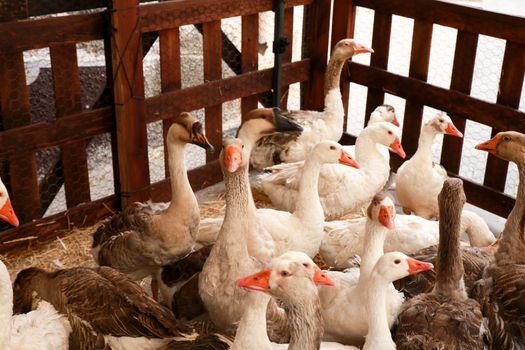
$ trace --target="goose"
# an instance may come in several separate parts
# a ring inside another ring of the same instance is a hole
[[[5,221],[16,227],[20,226],[19,225],[19,221],[15,213],[6,187],[0,178],[0,219]]]
[[[378,149],[378,144],[394,149],[401,157],[405,156],[398,134],[398,128],[391,123],[379,122],[368,126],[362,131],[356,142],[356,159],[360,159],[360,169],[345,167],[335,164],[323,164],[319,178],[319,192],[326,219],[330,220],[346,214],[360,210],[364,206],[379,192],[388,180],[390,168],[389,161]],[[260,185],[263,191],[270,199],[274,206],[278,209],[293,212],[296,208],[300,180],[303,175],[304,167],[304,162],[297,162],[277,165],[268,169],[273,172],[262,178]]]
[[[212,322],[219,328],[226,331],[233,331],[235,325],[240,319],[248,301],[267,305],[270,299],[263,295],[250,295],[246,292],[234,286],[235,280],[242,276],[255,272],[272,259],[275,249],[275,243],[258,219],[249,184],[249,161],[251,150],[259,138],[276,130],[285,131],[301,130],[300,126],[291,120],[283,127],[264,119],[259,118],[246,120],[238,130],[237,139],[228,139],[224,141],[219,160],[224,176],[224,181],[226,189],[226,214],[216,241],[198,279],[199,294]],[[277,115],[280,119],[284,117]]]
[[[525,341],[525,309],[523,303],[525,299],[525,258],[523,254],[525,247],[523,219],[525,214],[525,135],[514,131],[497,133],[492,139],[476,146],[476,149],[486,151],[504,160],[513,162],[518,166],[519,182],[515,205],[509,215],[498,243],[493,262],[486,269],[483,280],[479,282],[476,298],[483,306],[489,319],[489,328],[491,332],[492,348],[507,349],[518,349],[523,348]]]
[[[441,166],[433,162],[431,150],[434,139],[439,134],[446,134],[459,137],[463,137],[463,135],[455,126],[449,116],[443,113],[439,113],[427,122],[422,127],[417,151],[411,159],[403,163],[398,170],[396,178],[396,192],[397,198],[403,209],[406,214],[413,212],[417,215],[427,219],[431,219],[437,217],[438,211],[437,194],[438,195],[444,182],[448,177],[446,170]]]
[[[460,179],[452,178],[446,180],[438,197],[440,221],[440,227],[439,248],[436,265],[436,281],[432,292],[419,295],[405,302],[399,314],[398,325],[394,339],[398,350],[431,348],[436,349],[483,349],[484,325],[483,317],[478,302],[472,299],[468,298],[463,279],[464,268],[461,260],[460,241],[460,213],[466,199],[463,189],[463,184]]]
[[[319,252],[327,266],[338,268],[347,268],[352,266],[352,256],[363,254],[363,243],[365,235],[366,217],[358,217],[345,220],[338,220],[325,222],[324,227],[325,234]],[[400,251],[406,254],[414,254],[423,249],[437,244],[439,237],[439,223],[414,215],[401,215],[397,214],[395,220],[395,228],[390,231],[385,241],[384,252]],[[485,247],[494,243],[495,237],[484,220],[477,214],[471,211],[463,210],[461,216],[461,233],[466,232],[472,247]]]
[[[289,163],[304,160],[315,145],[324,140],[339,141],[343,132],[344,109],[340,89],[340,76],[345,62],[356,54],[373,53],[373,50],[360,44],[353,39],[343,39],[336,44],[333,51],[326,70],[325,81],[325,106],[323,112],[313,111],[291,111],[287,115],[303,126],[304,130],[300,135],[296,133],[278,134],[265,137],[258,141],[251,155],[251,163],[254,168],[260,170],[269,166],[283,162]]]
[[[361,321],[367,318],[366,299],[370,278],[371,271],[379,259],[384,254],[383,247],[385,239],[390,229],[394,228],[395,222],[395,205],[391,198],[382,192],[374,197],[367,211],[366,232],[362,260],[359,268],[352,268],[343,272],[333,271],[325,272],[337,283],[337,287],[331,288],[321,287],[319,291],[325,324],[325,333],[324,340],[329,341],[335,341],[340,343],[361,346],[364,342],[368,329],[367,323]],[[400,307],[404,299],[403,294],[395,290],[391,283],[385,290],[387,317],[389,328],[393,325]]]

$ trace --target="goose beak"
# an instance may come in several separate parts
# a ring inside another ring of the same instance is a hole
[[[273,110],[275,125],[276,131],[279,132],[288,132],[297,131],[301,132],[303,131],[303,127],[297,123],[297,122],[290,118],[283,116],[281,111],[279,107],[274,107]]]
[[[265,292],[268,292],[269,288],[269,280],[272,270],[270,269],[266,269],[254,274],[237,280],[236,282],[237,286],[248,289]]]
[[[389,147],[395,151],[400,157],[404,159],[406,156],[406,154],[403,148],[402,147],[399,137],[395,137],[397,138],[391,144]]]
[[[381,224],[389,229],[391,229],[395,228],[395,211],[393,207],[389,206],[382,205],[379,211],[378,220]]]
[[[224,151],[224,165],[226,170],[231,173],[235,172],[240,167],[241,159],[241,153],[240,149],[234,146],[227,146],[225,150]]]
[[[327,274],[322,271],[319,267],[315,266],[315,271],[313,280],[317,285],[321,285],[334,286],[336,285],[335,281],[328,276]]]
[[[9,197],[8,197],[4,205],[0,210],[0,219],[2,219],[14,226],[16,227],[19,226],[19,221],[14,211]]]
[[[360,166],[348,153],[343,150],[341,150],[341,153],[339,159],[339,163],[359,169],[360,167]]]
[[[195,122],[192,127],[191,143],[192,143],[205,149],[209,152],[212,153],[214,152],[214,147],[209,142],[205,136],[203,132],[203,128],[201,123],[199,122]]]
[[[365,46],[358,43],[355,44],[354,54],[369,53],[374,53],[375,51],[371,48]]]
[[[491,139],[475,146],[475,149],[486,151],[493,154],[496,154],[497,146],[499,143],[501,136],[502,135],[497,134]]]
[[[409,268],[408,272],[412,275],[425,271],[433,269],[433,264],[424,262],[411,258],[407,258],[407,261]]]
[[[455,136],[462,138],[463,136],[463,135],[455,126],[451,121],[447,126],[446,133],[450,135]]]
[[[400,124],[395,114],[394,113],[393,121],[392,119],[392,124],[393,124],[398,127],[400,127]]]

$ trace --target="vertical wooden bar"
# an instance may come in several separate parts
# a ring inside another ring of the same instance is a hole
[[[458,31],[456,42],[456,46],[451,80],[450,89],[462,92],[466,94],[470,94],[473,77],[476,54],[478,39],[478,35],[473,33],[462,31]],[[459,174],[462,150],[463,142],[463,138],[451,137],[444,137],[440,163],[449,171]],[[466,124],[466,120],[460,117],[450,116],[457,129],[464,133]]]
[[[330,20],[330,15],[329,17],[331,0],[318,0],[308,6],[307,13],[305,20],[307,35],[304,35],[309,39],[305,42],[308,47],[307,51],[311,60],[311,67],[310,78],[305,87],[303,100],[304,104],[303,108],[311,110],[321,110],[324,106],[324,89],[325,73],[327,64]]]
[[[180,44],[180,38],[179,27],[159,31],[160,43],[160,61],[161,89],[162,93],[180,89],[181,87],[181,67]],[[174,119],[165,119],[163,122],[163,130],[164,140],[166,140],[167,133]],[[167,147],[165,142],[164,150],[165,170],[166,177],[169,177],[168,153]],[[174,116],[177,116],[181,111],[177,111]]]
[[[372,43],[372,48],[376,51],[371,56],[370,66],[380,68],[386,70],[388,65],[392,18],[392,14],[377,10],[376,12],[375,10]],[[380,89],[368,88],[367,100],[364,124],[367,124],[371,114],[376,107],[384,103],[384,92]]]
[[[65,45],[55,46],[50,48],[50,53],[54,86],[56,114],[57,118],[59,118],[82,111],[81,101],[80,80],[79,69],[77,63],[77,52],[75,44],[63,44]],[[67,207],[71,208],[81,203],[90,201],[90,189],[88,168],[87,164],[86,141],[83,140],[62,146],[61,147],[61,156]]]
[[[142,67],[142,55],[141,34],[138,13],[138,6],[139,0],[112,0],[113,8],[111,14],[112,25],[116,30],[112,32],[111,48],[114,85],[118,156],[120,188],[119,193],[122,207],[124,208],[136,201],[146,200],[149,196],[148,191],[138,192],[150,184],[144,96],[144,83]]]
[[[203,46],[204,68],[204,78],[205,82],[222,79],[222,49],[221,24],[220,20],[204,23],[203,26]],[[206,135],[211,144],[218,148],[222,143],[222,104],[205,108],[205,123]],[[212,154],[207,152],[206,157],[207,162],[218,158],[218,151]]]
[[[507,41],[503,62],[498,91],[497,103],[518,109],[519,107],[522,87],[523,87],[525,68],[525,46],[517,44]],[[489,154],[487,162],[484,180],[484,185],[491,187],[502,192],[504,191],[508,166],[508,162],[502,160],[494,156]],[[492,129],[492,137],[501,130]]]
[[[411,53],[409,76],[423,81],[427,81],[433,25],[430,23],[415,19],[414,23],[413,38]],[[408,158],[412,156],[417,149],[419,136],[422,123],[422,115],[424,106],[419,103],[411,101],[407,101],[405,111],[403,130],[402,144]],[[400,158],[394,155],[393,159],[397,159],[399,163]]]
[[[258,46],[259,24],[259,14],[255,14],[242,17],[242,30],[241,57],[241,65],[242,73],[253,71],[258,69]],[[258,94],[241,98],[241,111],[242,119],[250,111],[258,107]]]
[[[285,9],[284,18],[284,22],[283,35],[288,38],[289,44],[286,49],[282,56],[282,64],[288,63],[292,61],[293,41],[293,27],[294,11],[294,7]],[[280,108],[286,111],[289,92],[289,86],[283,85],[281,89],[283,93],[280,99]]]

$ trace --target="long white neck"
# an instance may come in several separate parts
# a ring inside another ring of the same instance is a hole
[[[169,157],[168,161],[170,174],[171,191],[172,193],[171,202],[168,208],[168,212],[176,211],[180,213],[182,207],[186,208],[191,207],[198,207],[197,201],[188,179],[184,156],[185,150],[185,143],[178,141],[168,143],[168,151]]]
[[[490,230],[486,222],[477,214],[473,212],[467,210],[463,210],[461,216],[461,232],[466,232],[469,238],[470,245],[478,247],[485,247],[493,243],[495,240],[494,234]]]
[[[0,344],[2,344],[2,350],[6,347],[9,349],[11,330],[11,321],[13,309],[13,294],[10,277],[6,267],[0,260]]]
[[[384,243],[388,230],[389,229],[374,220],[368,219],[367,220],[365,231],[365,240],[363,248],[363,254],[360,269],[359,283],[358,281],[359,288],[365,288],[369,281],[370,276],[373,269],[378,260],[384,255]]]
[[[388,321],[386,301],[388,286],[392,283],[374,271],[370,277],[367,298],[368,332],[363,350],[374,350],[378,349],[385,350],[395,350],[396,346],[391,337]]]
[[[423,126],[419,139],[418,144],[418,148],[416,152],[413,157],[413,158],[423,162],[432,162],[432,147],[436,134],[431,127]]]
[[[230,350],[260,349],[263,350],[269,350],[273,348],[267,334],[266,323],[266,311],[270,296],[260,292],[250,292],[246,302],[246,307],[237,329],[234,342]]]
[[[317,159],[307,158],[304,164],[302,176],[299,186],[299,192],[298,192],[296,208],[294,215],[303,221],[311,222],[313,224],[322,224],[325,218],[323,209],[320,200],[318,187],[320,170],[322,165]]]
[[[378,149],[378,144],[373,140],[369,129],[368,131],[366,127],[361,133],[356,140],[355,149],[355,158],[361,166],[366,165],[370,163],[379,159],[383,159],[384,157]]]
[[[301,296],[291,303],[287,303],[285,307],[288,313],[288,320],[290,332],[290,339],[289,350],[319,350],[324,330],[324,326],[317,287],[313,285],[307,285],[301,292]]]

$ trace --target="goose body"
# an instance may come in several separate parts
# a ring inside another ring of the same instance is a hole
[[[462,137],[462,133],[457,130],[450,118],[445,114],[438,114],[426,123],[422,127],[417,151],[411,159],[404,162],[398,170],[396,178],[396,193],[399,203],[402,205],[404,212],[408,214],[412,212],[419,216],[429,219],[438,216],[438,208],[437,197],[442,187],[443,183],[448,177],[446,170],[440,165],[432,162],[432,144],[435,138],[439,134],[447,134],[455,136]]]
[[[325,106],[323,112],[313,111],[291,111],[287,115],[303,127],[303,132],[299,133],[276,134],[267,136],[258,141],[251,155],[251,163],[253,167],[260,170],[269,166],[283,162],[294,162],[306,159],[310,151],[315,145],[324,140],[339,141],[343,132],[344,109],[339,85],[341,72],[345,62],[356,54],[374,52],[369,48],[365,47],[352,39],[343,39],[336,44],[327,67],[325,78]]]

